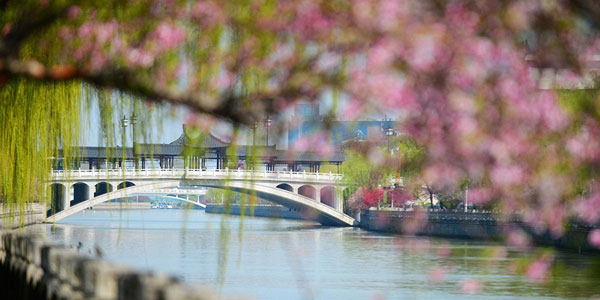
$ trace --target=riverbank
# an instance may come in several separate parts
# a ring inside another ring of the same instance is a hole
[[[75,250],[36,236],[6,231],[0,233],[0,289],[3,299],[157,299],[218,299],[214,294],[206,290],[194,289],[183,284],[176,278],[159,275],[149,272],[140,272],[124,266],[110,263],[82,254]]]
[[[537,233],[523,223],[516,219],[508,219],[501,215],[492,213],[434,211],[419,215],[412,211],[384,210],[367,210],[360,214],[358,227],[368,230],[386,233],[410,235],[479,240],[503,240],[508,231],[514,229],[520,229],[530,234],[534,243],[542,245],[578,251],[598,252],[598,249],[590,245],[587,238],[589,232],[594,228],[576,223],[568,224],[564,236],[557,238],[549,233]],[[298,220],[304,219],[300,213],[281,206],[245,206],[245,216],[280,218]],[[219,204],[207,204],[206,213],[223,214],[223,206]],[[233,215],[240,215],[241,209],[240,205],[232,205],[226,213]]]
[[[369,230],[388,233],[451,238],[486,240],[502,240],[510,229],[519,229],[528,232],[535,244],[579,251],[596,252],[600,250],[589,244],[588,239],[588,234],[594,227],[573,222],[568,224],[563,235],[558,238],[549,233],[537,233],[524,223],[514,218],[507,218],[499,214],[492,213],[458,212],[449,212],[441,211],[427,212],[426,219],[424,214],[420,215],[412,211],[368,210],[361,213],[360,220],[360,227]]]
[[[10,207],[4,204],[0,204],[0,229],[14,229],[20,227],[29,225],[34,224],[42,223],[46,216],[46,209],[45,205],[38,203],[33,203],[29,204],[25,204],[24,207]]]

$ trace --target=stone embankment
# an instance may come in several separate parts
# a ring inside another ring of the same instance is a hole
[[[587,238],[590,231],[596,227],[589,226],[576,222],[571,222],[566,226],[565,233],[560,237],[556,237],[547,232],[543,233],[536,232],[525,223],[514,217],[510,218],[494,213],[459,212],[437,211],[417,213],[413,211],[375,210],[367,210],[362,213],[360,219],[360,228],[382,232],[451,238],[495,240],[503,239],[508,230],[515,229],[524,230],[530,234],[534,242],[538,244],[582,251],[590,251],[597,252],[598,249],[590,245]]]
[[[46,216],[46,207],[44,204],[36,203],[32,203],[30,204],[26,204],[22,206],[14,205],[16,206],[9,206],[5,204],[0,204],[0,228],[6,228],[10,229],[24,226],[34,224],[42,223]]]
[[[211,291],[193,289],[180,283],[177,279],[145,272],[138,272],[123,266],[111,264],[79,253],[74,249],[50,242],[35,236],[19,234],[9,231],[0,231],[0,298],[5,299],[138,299],[150,300],[157,299],[218,299]]]

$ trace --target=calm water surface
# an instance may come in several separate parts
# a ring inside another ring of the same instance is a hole
[[[339,228],[325,227],[309,222],[286,220],[214,215],[197,210],[139,210],[135,211],[86,211],[72,216],[55,225],[37,225],[27,229],[72,246],[82,243],[80,251],[94,253],[94,247],[99,247],[107,260],[131,265],[139,269],[159,271],[173,275],[192,285],[209,286],[227,296],[247,296],[259,299],[518,299],[588,299],[600,294],[600,262],[598,257],[573,253],[553,252],[558,262],[551,279],[544,284],[529,283],[513,271],[527,253],[508,250],[507,255],[493,255],[503,252],[498,245],[486,242],[408,237],[381,234],[354,228]],[[459,292],[458,283],[466,279],[475,279],[483,283],[483,290],[477,295],[466,295]],[[450,271],[442,283],[432,283],[430,273],[438,268],[448,268]]]

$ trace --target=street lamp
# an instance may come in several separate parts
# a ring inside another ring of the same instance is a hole
[[[134,112],[128,120],[125,116],[125,114],[121,120],[121,123],[124,129],[123,140],[123,148],[125,147],[126,141],[126,132],[125,130],[128,126],[130,123],[132,126],[132,150],[134,158],[135,169],[139,169],[139,159],[138,146],[136,140],[136,125],[138,121],[138,117]]]
[[[391,127],[389,127],[385,129],[385,134],[387,138],[388,147],[388,151],[390,151],[390,154],[394,154],[393,153],[390,146],[390,141],[391,137],[395,135],[395,129]]]
[[[253,144],[252,142],[253,148],[256,144],[255,141],[257,126],[258,128],[258,123],[256,122],[255,121],[251,127],[253,132]]]
[[[129,119],[126,118],[124,114],[123,117],[121,120],[121,126],[123,127],[122,136],[122,144],[121,162],[121,166],[124,170],[125,166],[124,161],[126,157],[126,128],[128,127],[129,123]]]
[[[266,135],[266,141],[265,146],[268,146],[269,128],[272,124],[272,119],[269,117],[267,117],[266,121],[265,119]]]

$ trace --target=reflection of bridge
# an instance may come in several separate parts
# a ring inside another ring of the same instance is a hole
[[[341,175],[332,173],[326,174],[299,172],[283,172],[216,169],[211,170],[191,169],[180,169],[132,170],[114,169],[112,170],[91,170],[53,171],[51,181],[53,200],[46,222],[55,222],[85,209],[112,199],[127,197],[136,194],[158,193],[175,195],[201,193],[206,191],[199,187],[221,188],[248,194],[254,194],[259,197],[301,212],[306,218],[315,220],[323,224],[332,225],[352,226],[356,222],[353,218],[343,213],[343,203],[339,186]]]

